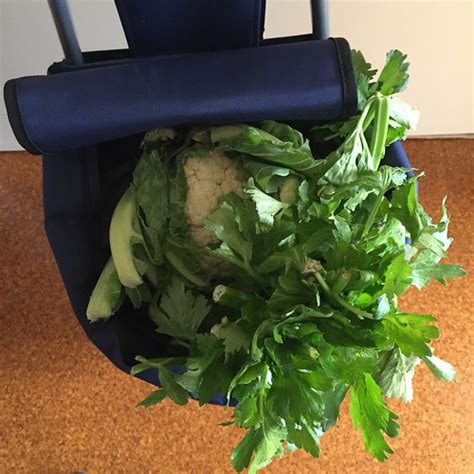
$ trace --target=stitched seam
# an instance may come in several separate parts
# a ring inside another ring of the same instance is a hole
[[[344,68],[343,66],[342,59],[337,39],[333,38],[330,38],[333,42],[335,46],[336,50],[337,60],[338,58],[338,64],[341,76],[342,86],[343,92],[342,90],[343,96],[342,113],[342,117],[345,117],[346,113],[347,105],[346,103],[347,99],[347,85]]]
[[[18,116],[24,132],[26,137],[30,142],[41,154],[45,153],[41,146],[40,148],[32,139],[26,127],[25,120],[24,122],[22,107],[19,98],[19,91],[22,81],[21,77],[17,82],[17,85],[15,89],[15,99],[18,111]]]
[[[259,41],[260,37],[261,23],[261,16],[259,16],[259,12],[261,12],[261,5],[264,0],[258,0],[254,2],[254,7],[252,27],[252,47],[258,46]]]

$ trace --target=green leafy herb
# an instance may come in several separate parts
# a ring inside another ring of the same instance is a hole
[[[181,279],[174,277],[166,292],[162,296],[159,308],[153,311],[150,316],[157,326],[157,331],[170,336],[179,340],[191,342],[194,339],[201,323],[209,313],[210,307],[205,297],[201,295],[197,296],[193,295],[190,290],[186,290],[184,283]]]
[[[355,430],[361,430],[364,441],[365,449],[380,461],[386,460],[389,454],[393,453],[384,436],[385,434],[392,438],[398,436],[398,425],[395,421],[398,417],[388,409],[384,401],[380,388],[376,383],[370,374],[364,374],[360,381],[351,387],[350,392],[350,412]]]
[[[107,318],[119,308],[126,294],[136,309],[145,306],[159,333],[170,337],[168,347],[161,337],[157,353],[169,353],[169,357],[147,358],[137,356],[133,374],[156,370],[162,388],[151,393],[140,405],[149,407],[167,398],[181,406],[194,397],[201,405],[222,397],[234,407],[230,422],[246,431],[230,457],[235,470],[255,473],[289,450],[302,449],[318,458],[324,433],[337,423],[341,405],[348,393],[353,427],[361,433],[366,452],[383,462],[392,451],[386,439],[398,435],[397,417],[389,408],[386,399],[412,400],[415,368],[422,361],[439,380],[455,381],[455,368],[433,354],[433,342],[440,336],[435,317],[399,310],[396,298],[412,286],[422,288],[434,280],[445,285],[447,279],[465,275],[459,266],[443,261],[452,240],[448,234],[449,221],[444,200],[441,219],[436,224],[418,201],[417,188],[421,175],[407,178],[408,169],[387,166],[384,158],[387,145],[404,138],[417,124],[419,112],[392,94],[405,90],[408,79],[408,64],[403,53],[393,50],[379,76],[360,52],[352,53],[359,98],[358,113],[343,122],[319,124],[304,132],[276,121],[205,128],[158,129],[145,134],[142,156],[133,174],[133,181],[118,203],[111,221],[110,238],[112,255],[99,278],[88,308],[89,319]],[[322,144],[329,153],[315,158],[314,151]]]

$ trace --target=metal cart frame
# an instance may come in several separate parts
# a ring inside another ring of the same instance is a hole
[[[82,52],[77,37],[67,0],[48,0],[48,2],[60,41],[63,50],[66,63],[73,65],[80,65],[84,63]],[[329,36],[329,0],[311,0],[311,9],[313,30],[312,39],[327,39]]]

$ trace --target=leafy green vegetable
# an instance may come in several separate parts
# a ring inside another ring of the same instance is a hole
[[[248,335],[244,331],[237,323],[229,321],[228,318],[224,317],[220,324],[216,324],[211,330],[211,333],[219,339],[223,340],[224,349],[226,354],[231,354],[239,351],[248,349],[250,342]]]
[[[429,356],[424,356],[423,360],[432,373],[440,380],[445,381],[455,381],[456,377],[456,372],[453,366],[449,363],[433,355]]]
[[[183,281],[175,276],[167,288],[167,292],[162,296],[159,308],[151,307],[150,316],[157,326],[157,331],[163,334],[166,334],[181,341],[191,342],[195,337],[200,325],[204,319],[209,314],[210,306],[203,295],[195,296],[190,291],[186,289]]]
[[[381,368],[380,372],[376,375],[375,380],[380,387],[385,397],[401,399],[406,402],[411,402],[413,397],[413,388],[412,384],[415,368],[420,360],[418,357],[411,355],[408,357],[404,355],[398,347],[380,354],[380,359],[379,364]]]
[[[188,394],[186,390],[178,384],[173,376],[169,370],[163,366],[159,370],[160,381],[164,390],[169,398],[174,402],[179,405],[185,405],[188,400]]]
[[[92,294],[87,310],[87,318],[91,321],[107,318],[114,314],[121,304],[123,299],[123,288],[117,274],[113,260],[109,258],[101,274]]]
[[[160,390],[156,390],[150,393],[145,399],[140,402],[137,406],[143,406],[147,408],[154,405],[159,403],[164,400],[167,396],[166,390],[162,389]]]
[[[406,55],[392,50],[379,76],[359,51],[352,53],[360,103],[356,115],[343,122],[320,124],[304,132],[276,121],[194,129],[157,129],[144,135],[143,154],[133,174],[133,181],[114,211],[110,235],[112,254],[91,297],[88,314],[91,319],[106,318],[117,310],[126,294],[136,309],[145,305],[160,334],[170,336],[169,357],[148,359],[137,355],[133,375],[149,370],[157,371],[162,388],[151,393],[141,404],[146,408],[167,398],[182,406],[192,396],[202,405],[217,396],[226,397],[228,405],[235,405],[230,422],[246,431],[230,457],[235,470],[254,473],[285,453],[300,448],[318,458],[324,432],[336,423],[343,400],[349,394],[353,427],[360,431],[366,451],[382,462],[392,451],[386,439],[398,435],[397,417],[389,408],[385,398],[412,399],[415,367],[422,361],[439,380],[455,381],[455,368],[433,354],[432,342],[440,336],[435,317],[399,310],[396,299],[411,286],[422,288],[434,280],[444,284],[447,279],[464,275],[460,266],[443,262],[452,240],[448,234],[449,217],[443,200],[441,220],[434,222],[418,201],[417,186],[421,175],[408,179],[406,169],[387,166],[384,161],[386,146],[405,137],[417,124],[418,112],[393,94],[404,90],[408,79]],[[316,159],[313,150],[322,145],[331,152]]]
[[[361,430],[366,450],[381,462],[388,458],[387,454],[393,453],[384,436],[384,433],[392,438],[398,436],[398,425],[395,421],[398,417],[387,408],[382,396],[381,390],[374,380],[371,375],[366,373],[360,381],[351,387],[350,392],[350,412],[355,430]]]
[[[405,356],[415,355],[419,357],[428,356],[432,354],[429,344],[430,341],[439,337],[439,331],[437,327],[431,325],[430,323],[437,322],[435,317],[428,315],[420,315],[397,312],[390,314],[383,319],[380,324],[381,328],[380,333],[385,336],[391,342],[397,345]]]
[[[261,223],[265,225],[271,226],[273,225],[275,216],[283,210],[287,209],[288,204],[280,201],[265,193],[257,188],[251,178],[247,187],[245,190],[251,197],[255,203],[257,212]]]
[[[222,150],[239,152],[256,158],[260,158],[275,165],[283,166],[303,174],[310,176],[317,174],[322,167],[322,163],[315,161],[312,155],[308,140],[303,140],[301,134],[293,129],[293,134],[288,133],[288,128],[281,135],[281,139],[265,130],[243,125],[215,127],[211,133],[211,140]],[[265,126],[269,130],[276,130],[281,131],[277,124],[268,121]]]
[[[133,244],[143,243],[143,238],[140,232],[135,228],[138,226],[136,216],[136,193],[134,187],[130,187],[121,198],[115,209],[110,226],[110,244],[113,261],[119,278],[123,285],[130,288],[135,288],[143,282],[140,272],[137,268],[133,252]]]
[[[379,90],[385,95],[391,95],[405,90],[408,83],[409,76],[407,72],[409,64],[406,61],[407,55],[404,54],[397,50],[392,50],[387,54],[386,63],[378,78],[377,85]]]
[[[145,239],[147,243],[148,252],[154,263],[162,263],[163,259],[162,247],[166,231],[166,220],[168,204],[168,179],[165,165],[157,151],[153,151],[149,154],[144,154],[134,171],[133,180],[136,191],[137,209],[141,222]]]

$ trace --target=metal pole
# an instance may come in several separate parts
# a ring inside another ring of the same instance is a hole
[[[329,0],[312,0],[311,3],[312,17],[313,31],[313,35],[315,39],[326,39],[330,37],[329,28]]]
[[[49,5],[56,28],[64,53],[65,59],[68,64],[80,65],[83,64],[83,57],[77,38],[68,5],[67,0],[48,0]]]

